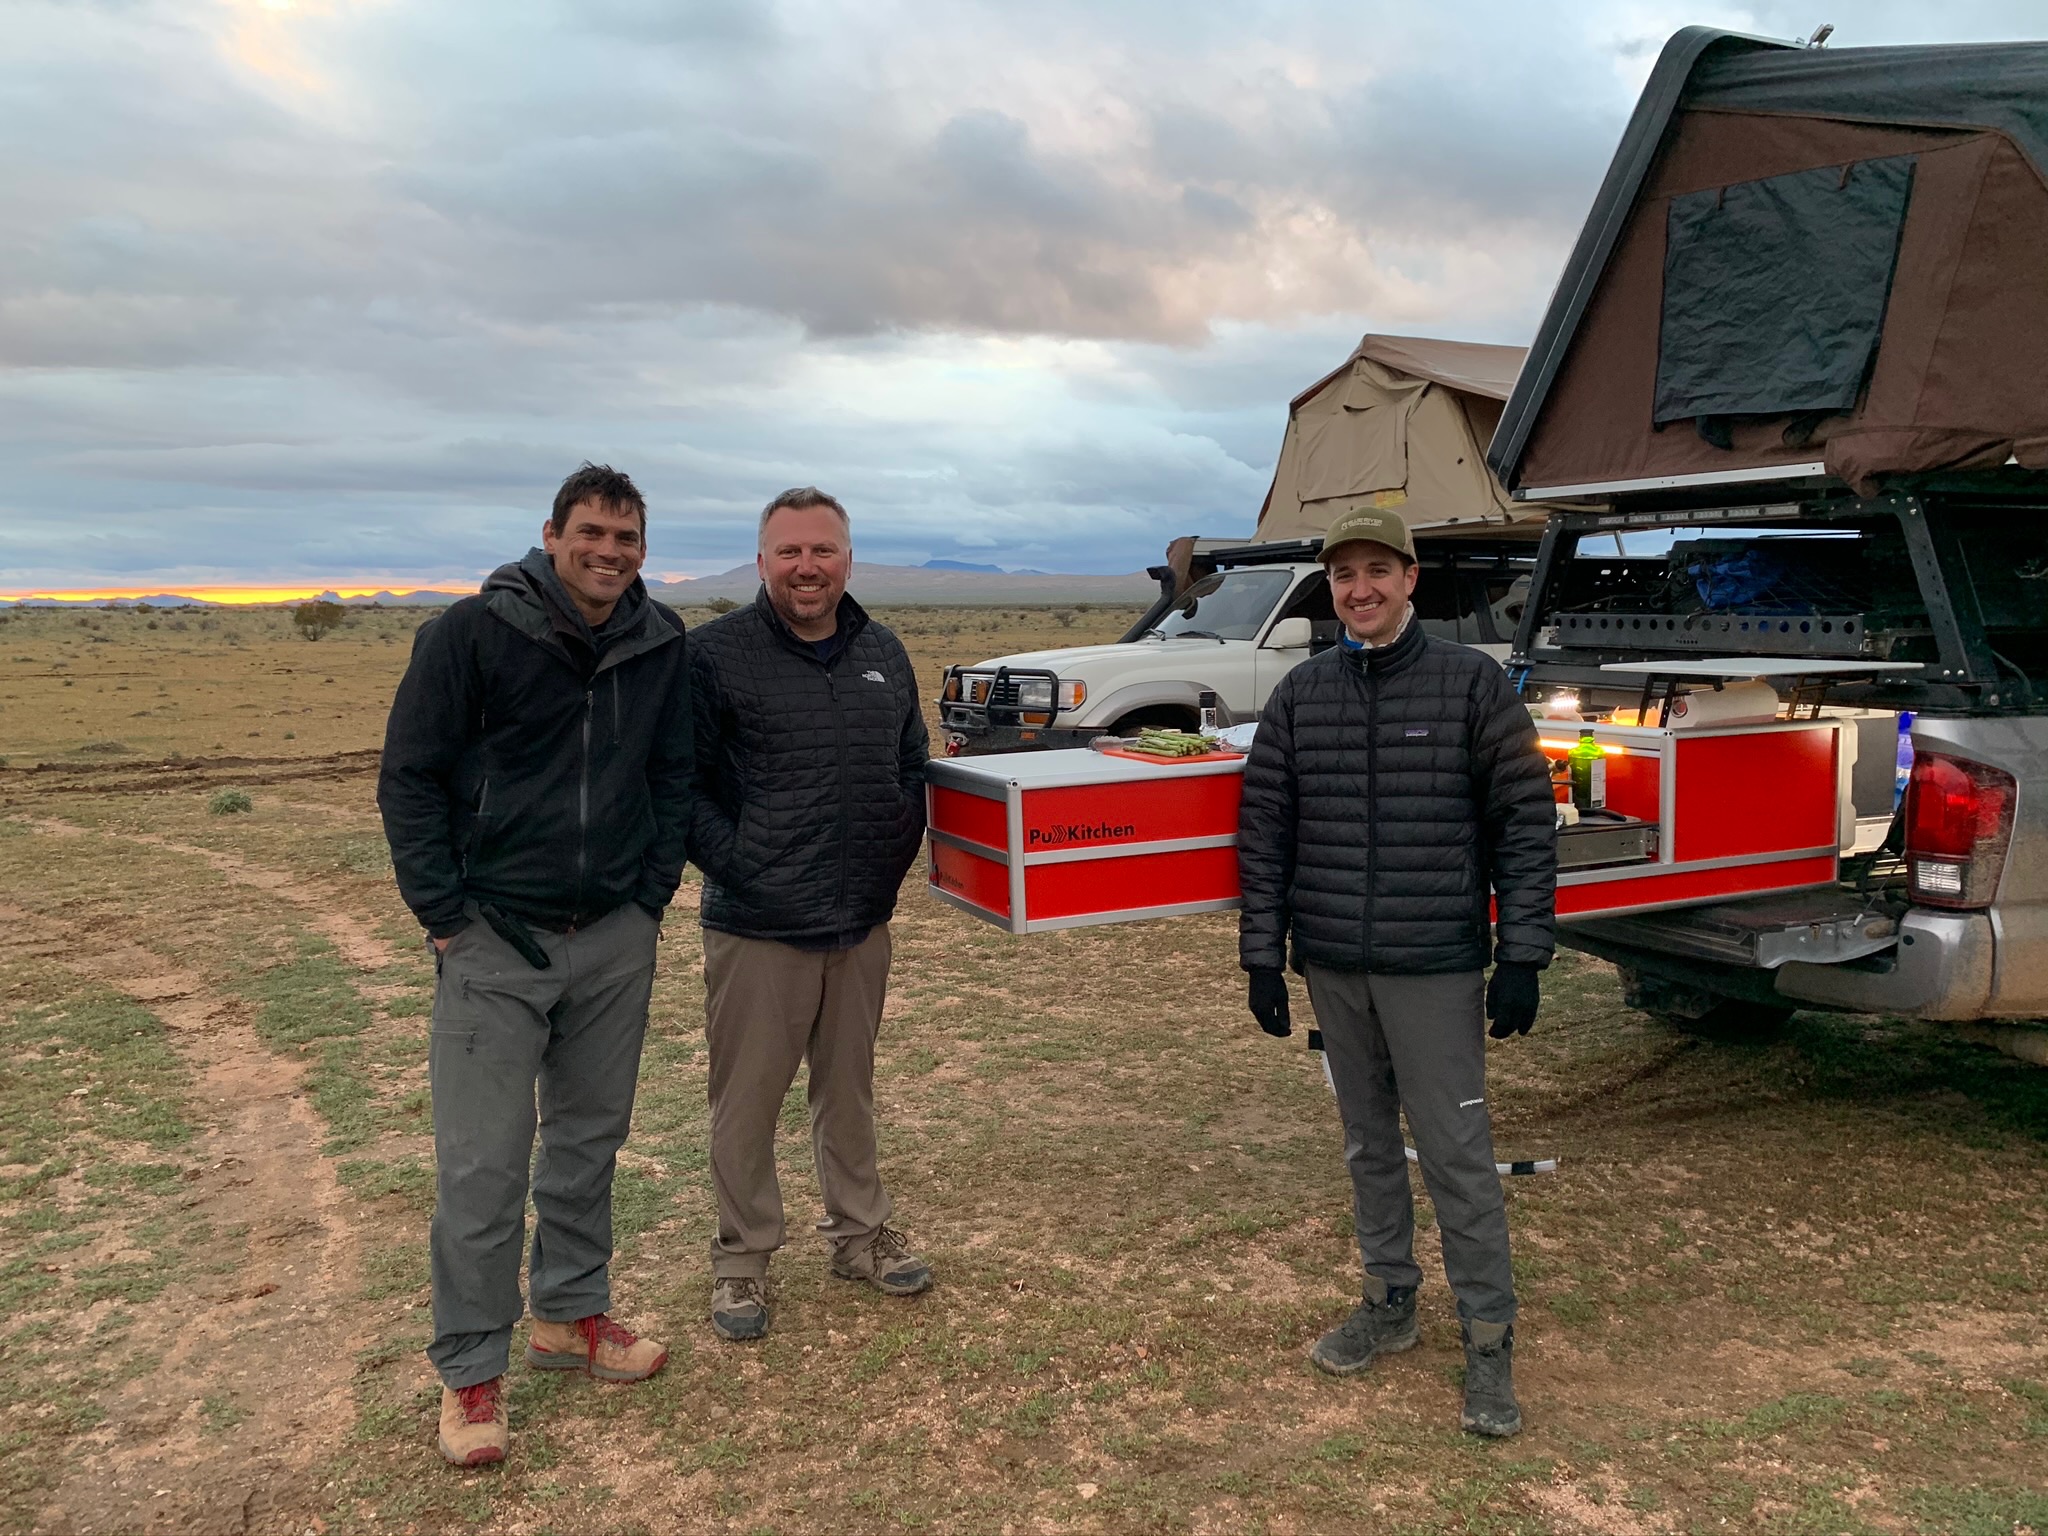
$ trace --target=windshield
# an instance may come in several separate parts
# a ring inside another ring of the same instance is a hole
[[[1179,635],[1238,640],[1252,640],[1292,581],[1291,573],[1279,570],[1250,570],[1215,573],[1194,584],[1151,631],[1169,638]]]

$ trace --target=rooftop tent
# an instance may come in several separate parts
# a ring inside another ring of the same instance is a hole
[[[1320,537],[1336,516],[1362,505],[1400,508],[1413,525],[1452,534],[1467,525],[1475,534],[1515,522],[1538,526],[1546,509],[1509,500],[1484,464],[1484,450],[1525,355],[1522,348],[1367,334],[1344,365],[1292,400],[1282,450],[1254,537],[1262,541]]]
[[[1558,286],[1487,455],[1494,472],[1520,496],[1598,495],[1827,473],[1869,496],[1889,474],[2048,463],[2048,43],[1818,50],[1692,27],[1673,36],[1652,73]]]

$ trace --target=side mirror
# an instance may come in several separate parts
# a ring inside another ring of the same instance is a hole
[[[1312,623],[1306,616],[1295,616],[1281,620],[1272,627],[1264,642],[1264,647],[1272,649],[1306,649],[1312,644]]]

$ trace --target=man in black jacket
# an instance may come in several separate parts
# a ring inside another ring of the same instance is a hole
[[[626,475],[587,463],[561,486],[539,548],[492,574],[482,590],[421,627],[389,720],[378,794],[401,893],[428,933],[438,972],[429,1059],[437,1158],[437,1199],[431,1234],[434,1334],[428,1353],[443,1382],[440,1450],[463,1466],[503,1459],[509,1437],[501,1392],[512,1330],[521,1313],[519,1264],[538,1096],[541,1151],[531,1179],[536,1216],[529,1275],[533,1319],[526,1359],[536,1369],[579,1369],[609,1381],[641,1381],[666,1362],[666,1350],[610,1320],[611,1192],[617,1151],[628,1133],[662,914],[681,878],[694,762],[682,623],[648,596],[638,574],[645,555],[645,501]]]
[[[1412,1199],[1399,1122],[1404,1107],[1438,1219],[1446,1272],[1458,1304],[1467,1361],[1463,1426],[1480,1434],[1511,1435],[1521,1427],[1511,1376],[1515,1307],[1505,1214],[1485,1099],[1482,988],[1490,941],[1496,968],[1483,1000],[1496,1039],[1528,1031],[1538,1008],[1538,974],[1553,953],[1555,810],[1531,718],[1492,659],[1475,650],[1423,634],[1409,600],[1417,575],[1411,538],[1398,513],[1368,508],[1341,516],[1329,529],[1321,555],[1344,632],[1340,645],[1298,666],[1276,687],[1263,711],[1246,771],[1239,834],[1242,966],[1250,975],[1250,1009],[1268,1034],[1290,1034],[1286,949],[1306,976],[1344,1122],[1365,1288],[1364,1303],[1310,1351],[1319,1368],[1345,1375],[1417,1343]]]
[[[770,1256],[784,1241],[784,1210],[775,1167],[774,1136],[783,1100],[800,1063],[807,1061],[813,1144],[834,1274],[906,1296],[929,1287],[932,1270],[887,1222],[893,1208],[878,1175],[873,1099],[874,1054],[890,965],[889,918],[923,835],[927,737],[912,667],[899,640],[844,593],[852,559],[847,515],[837,500],[809,486],[782,493],[761,514],[758,563],[763,585],[754,603],[704,626],[691,649],[699,786],[691,823],[690,854],[706,875],[703,906],[711,1157],[719,1221],[712,1245],[712,1327],[726,1340],[758,1339],[768,1328],[765,1282]]]

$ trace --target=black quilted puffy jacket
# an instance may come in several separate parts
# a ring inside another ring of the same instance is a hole
[[[1489,893],[1499,903],[1493,960],[1546,966],[1553,951],[1556,858],[1553,798],[1533,723],[1497,663],[1476,650],[1427,636],[1412,622],[1399,640],[1357,655],[1335,647],[1297,666],[1275,688],[1264,709],[1246,769],[1239,830],[1241,965],[1247,970],[1282,968],[1291,937],[1293,965],[1400,974],[1435,974],[1481,969],[1489,962]]]
[[[927,738],[911,663],[895,634],[870,618],[850,596],[841,598],[837,621],[847,641],[829,666],[773,612],[764,588],[752,606],[734,611],[693,632],[690,654],[698,776],[689,841],[689,856],[707,876],[701,917],[706,928],[747,937],[818,946],[847,945],[888,918],[924,835]]]

